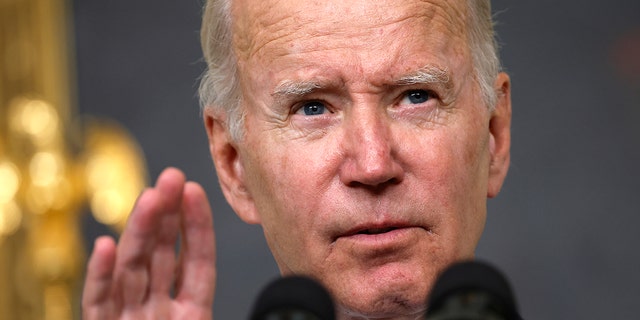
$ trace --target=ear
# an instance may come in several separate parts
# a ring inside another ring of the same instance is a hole
[[[240,153],[238,151],[237,143],[232,140],[225,124],[224,115],[223,117],[207,107],[203,113],[205,127],[208,135],[210,152],[214,162],[215,167],[223,194],[230,205],[239,217],[245,222],[251,224],[260,224],[260,219],[255,204],[251,195],[246,187],[246,184],[243,164]]]
[[[487,197],[492,198],[498,195],[508,171],[510,160],[510,140],[511,112],[510,79],[506,73],[500,73],[497,77],[494,86],[497,96],[497,100],[489,122],[490,140],[490,163],[488,183]]]

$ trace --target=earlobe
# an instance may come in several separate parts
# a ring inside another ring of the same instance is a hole
[[[498,195],[508,171],[510,160],[510,141],[511,109],[510,82],[509,76],[505,73],[500,73],[497,77],[494,85],[497,95],[497,99],[489,124],[490,138],[489,147],[491,160],[490,161],[487,197],[492,198]]]
[[[203,114],[204,118],[204,123],[209,140],[209,146],[222,191],[227,201],[239,217],[245,222],[251,224],[259,224],[260,220],[252,196],[246,187],[243,163],[237,148],[237,144],[232,140],[222,117],[216,116],[212,110],[205,110]]]

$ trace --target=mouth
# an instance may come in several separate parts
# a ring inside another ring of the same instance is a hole
[[[332,245],[338,245],[357,256],[367,256],[373,254],[377,257],[381,257],[383,252],[391,253],[396,252],[401,252],[405,249],[413,246],[423,235],[424,227],[409,224],[387,223],[380,224],[368,224],[360,225],[342,233],[333,240]]]
[[[380,228],[370,228],[358,231],[353,234],[373,235],[381,234],[393,231],[397,229],[400,229],[400,227],[384,227]]]
[[[378,237],[383,236],[389,234],[394,234],[401,231],[418,227],[416,226],[399,223],[383,223],[381,224],[367,224],[359,225],[341,234],[336,238],[358,238],[368,236],[374,237]]]

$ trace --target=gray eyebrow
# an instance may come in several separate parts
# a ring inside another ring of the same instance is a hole
[[[310,81],[303,81],[297,82],[290,80],[284,80],[279,83],[273,91],[272,96],[302,96],[310,93],[317,89],[322,87],[318,82]]]
[[[439,84],[443,85],[447,89],[454,87],[453,86],[449,72],[446,68],[442,68],[435,66],[426,66],[422,68],[411,74],[406,75],[395,81],[397,85],[403,85],[424,84],[428,83],[433,84]]]
[[[413,73],[405,75],[393,82],[397,85],[430,84],[437,84],[442,85],[445,89],[449,89],[453,87],[450,75],[446,68],[442,68],[435,66],[429,65],[419,69]],[[295,81],[288,79],[282,81],[276,86],[271,95],[275,97],[282,98],[290,96],[303,96],[313,92],[324,87],[321,83],[314,81]]]

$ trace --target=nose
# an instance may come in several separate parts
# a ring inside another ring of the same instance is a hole
[[[392,132],[391,121],[385,113],[379,110],[375,111],[367,108],[354,108],[345,121],[343,146],[344,160],[340,169],[340,178],[343,183],[351,187],[360,187],[370,189],[374,191],[380,191],[388,186],[402,182],[404,173],[402,165],[398,160],[398,148]]]

